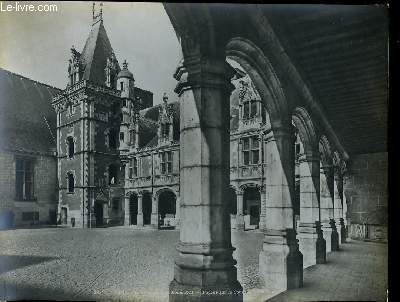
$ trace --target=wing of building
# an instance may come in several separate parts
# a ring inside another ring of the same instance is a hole
[[[52,97],[60,93],[60,89],[35,81],[0,68],[0,164],[1,168],[0,191],[0,221],[1,227],[13,225],[18,226],[36,224],[55,224],[58,197],[56,193],[57,183],[56,130],[56,114],[51,105]]]

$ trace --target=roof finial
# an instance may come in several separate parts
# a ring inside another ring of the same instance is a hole
[[[126,58],[123,63],[123,69],[128,69],[128,64],[126,60]]]
[[[103,4],[101,1],[100,6],[100,11],[97,15],[95,12],[95,2],[93,2],[92,7],[92,16],[93,22],[92,26],[93,25],[100,21],[103,21],[103,17],[102,15],[103,11],[102,10]]]
[[[163,97],[164,104],[165,102],[166,104],[168,100],[168,96],[166,92],[164,92]]]

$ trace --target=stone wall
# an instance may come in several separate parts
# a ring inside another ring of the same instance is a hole
[[[14,219],[14,226],[21,226],[35,224],[46,224],[50,223],[57,208],[58,197],[56,193],[57,183],[57,160],[55,156],[31,155],[6,151],[0,151],[0,167],[2,167],[0,171],[0,219],[3,220],[7,213],[13,213]],[[34,161],[34,194],[35,200],[31,201],[15,201],[16,194],[15,189],[16,173],[15,160],[16,156],[22,156],[31,157]],[[35,219],[29,219],[32,213],[39,213],[33,215]],[[3,223],[0,221],[0,225]]]
[[[386,152],[383,153],[372,153],[353,156],[351,162],[349,172],[344,185],[344,190],[348,208],[348,220],[351,224],[349,230],[351,238],[356,238],[379,239],[386,238],[387,229],[388,209],[387,210],[388,200],[387,184],[388,182],[388,156]]]

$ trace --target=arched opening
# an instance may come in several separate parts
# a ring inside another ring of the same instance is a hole
[[[244,190],[243,201],[243,209],[245,217],[245,225],[252,226],[258,226],[260,221],[261,199],[260,193],[258,189],[250,187],[246,187]]]
[[[294,145],[295,163],[295,188],[294,193],[295,191],[293,202],[293,211],[295,222],[295,227],[297,227],[297,223],[300,219],[300,180],[301,176],[300,167],[300,156],[304,151],[303,146],[298,133],[297,128],[296,130],[296,137]]]
[[[69,172],[67,175],[68,187],[68,193],[74,193],[75,183],[74,177],[73,173]]]
[[[71,158],[74,156],[75,150],[74,141],[73,137],[68,137],[67,139],[68,157]]]
[[[104,222],[104,202],[102,201],[97,201],[95,202],[94,211],[96,222],[96,227],[100,227],[103,226]]]
[[[138,197],[136,194],[132,194],[131,196],[130,194],[129,207],[130,214],[129,217],[129,225],[137,225],[138,204]]]
[[[160,219],[160,224],[161,228],[163,226],[167,227],[171,226],[175,226],[176,204],[176,196],[172,191],[167,190],[163,191],[159,194],[158,203],[158,208]]]
[[[108,175],[109,185],[111,185],[118,184],[119,180],[118,179],[118,172],[119,168],[118,165],[114,164],[110,164],[108,168]]]
[[[151,193],[147,192],[143,193],[142,201],[143,203],[143,223],[144,225],[148,225],[151,224],[152,203],[152,197]]]
[[[231,187],[229,187],[228,192],[228,205],[229,213],[232,215],[236,215],[237,213],[237,195],[235,189]]]

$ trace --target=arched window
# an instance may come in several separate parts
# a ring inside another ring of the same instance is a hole
[[[72,137],[68,137],[67,139],[68,153],[68,157],[71,158],[72,158],[75,152],[74,149],[74,141]]]
[[[74,176],[70,171],[67,175],[68,181],[68,191],[69,193],[73,193],[74,191],[75,182],[74,180]]]

